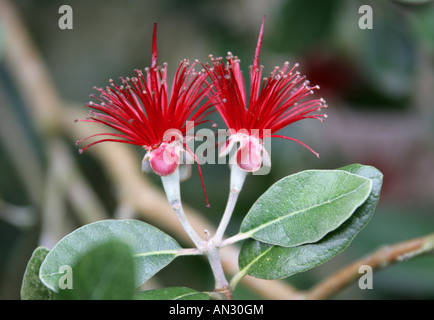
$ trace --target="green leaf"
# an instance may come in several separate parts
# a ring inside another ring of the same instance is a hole
[[[366,200],[371,191],[372,184],[371,180],[342,170],[308,170],[284,178],[273,185],[262,195],[252,207],[241,224],[241,233],[246,237],[250,237],[263,242],[287,247],[316,242],[322,238],[328,233],[338,227],[351,216],[356,209]]]
[[[374,211],[379,199],[382,186],[383,178],[383,174],[377,169],[375,167],[358,164],[353,164],[338,169],[345,171],[358,175],[371,180],[372,182],[372,186],[371,191],[367,199],[356,211],[356,213],[361,212],[365,212],[365,214],[370,214],[370,218]],[[367,221],[362,225],[366,225]]]
[[[344,250],[351,242],[356,235],[362,230],[372,217],[374,211],[379,198],[383,177],[382,173],[373,167],[355,164],[342,168],[339,170],[347,171],[372,180],[372,188],[368,198],[354,213],[351,217],[336,230],[331,232],[319,241],[315,243],[305,244],[291,248],[267,244],[262,242],[249,239],[245,241],[241,249],[239,257],[239,266],[241,273],[264,279],[280,279],[288,277],[294,274],[308,270],[323,263]]]
[[[39,278],[39,270],[41,265],[49,251],[49,250],[43,247],[37,247],[34,251],[27,265],[24,275],[21,288],[21,300],[52,300],[54,293],[45,286],[44,286]]]
[[[64,286],[59,291],[58,299],[79,300],[129,300],[133,298],[135,290],[134,264],[133,253],[130,246],[120,241],[114,240],[110,240],[105,243],[96,246],[89,250],[79,258],[76,264],[72,266],[70,270],[66,271],[71,273],[70,278],[63,282]],[[66,287],[68,281],[70,281],[70,288]]]
[[[72,266],[79,260],[84,253],[109,240],[120,240],[131,246],[134,258],[136,273],[135,285],[138,286],[150,278],[156,273],[167,265],[177,256],[177,252],[180,248],[179,244],[173,239],[158,229],[146,223],[136,220],[102,220],[79,228],[61,239],[49,253],[46,258],[41,267],[39,276],[42,281],[47,287],[56,292],[59,290],[59,280],[63,273],[59,271],[61,266],[66,265]]]
[[[184,287],[172,287],[168,288],[164,288],[140,292],[135,295],[135,300],[209,300],[208,294],[201,292],[196,291],[196,290]]]

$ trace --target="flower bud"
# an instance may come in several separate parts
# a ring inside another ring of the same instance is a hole
[[[149,157],[149,162],[152,169],[157,175],[164,176],[168,176],[174,173],[178,168],[180,160],[180,148],[177,142],[170,143],[163,142],[159,147],[149,152],[145,157]]]
[[[240,146],[237,151],[236,158],[236,162],[239,167],[244,170],[248,172],[254,172],[258,170],[261,166],[262,162],[262,151],[263,147],[261,141],[251,136],[249,136],[240,140]]]

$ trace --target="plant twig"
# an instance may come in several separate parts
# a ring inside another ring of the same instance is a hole
[[[230,190],[228,199],[226,207],[223,215],[215,235],[213,239],[217,245],[221,245],[223,237],[232,215],[240,192],[241,192],[244,183],[248,173],[240,168],[235,164],[231,166],[230,185]]]
[[[232,294],[229,285],[225,276],[220,257],[218,248],[213,246],[208,248],[207,257],[214,275],[215,281],[215,292],[219,293],[223,293],[228,299],[232,299]]]
[[[239,233],[226,239],[222,241],[222,242],[221,246],[224,247],[231,244],[244,240],[250,237],[250,235],[245,233]]]
[[[329,298],[360,277],[359,268],[364,265],[369,265],[373,270],[387,267],[395,263],[410,259],[411,258],[422,255],[434,250],[434,234],[431,234],[424,237],[414,239],[388,246],[384,246],[375,252],[359,260],[354,262],[335,273],[319,283],[303,294],[304,299],[325,299]]]
[[[201,238],[199,236],[191,225],[184,211],[181,199],[180,190],[180,181],[179,170],[177,169],[174,173],[168,176],[162,176],[161,178],[166,195],[167,198],[180,223],[184,230],[193,242],[198,249],[203,251],[205,247],[205,241]]]
[[[229,195],[227,205],[215,235],[214,238],[215,243],[221,245],[224,234],[228,225],[237,201],[239,195],[239,191],[231,189]]]

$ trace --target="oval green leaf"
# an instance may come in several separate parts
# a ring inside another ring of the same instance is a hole
[[[350,244],[353,239],[365,226],[371,218],[378,202],[381,189],[383,176],[382,173],[373,167],[355,164],[342,168],[339,170],[347,171],[372,180],[372,188],[368,198],[354,213],[354,214],[337,229],[331,232],[319,241],[315,243],[305,244],[291,248],[267,244],[256,240],[250,239],[246,240],[241,249],[239,257],[239,266],[241,274],[248,274],[255,277],[263,279],[280,279],[288,277],[294,274],[308,270],[323,263],[344,250]]]
[[[352,173],[371,180],[372,182],[372,186],[371,191],[367,199],[356,211],[359,215],[363,212],[365,213],[362,215],[369,215],[369,219],[371,217],[374,211],[379,200],[381,190],[383,181],[383,174],[376,168],[372,166],[363,165],[359,164],[353,164],[337,169]],[[364,226],[369,221],[365,221],[363,225]]]
[[[241,233],[246,237],[251,237],[262,242],[281,246],[290,247],[302,244],[316,242],[335,229],[348,219],[361,204],[365,202],[371,191],[372,183],[370,179],[341,170],[308,170],[284,178],[272,185],[256,202],[252,207],[241,224]]]
[[[111,240],[98,245],[87,251],[80,258],[70,269],[65,271],[70,273],[61,281],[63,284],[55,299],[64,300],[132,300],[135,291],[134,274],[135,275],[133,253],[129,245],[117,240]]]
[[[135,300],[209,300],[208,294],[201,292],[196,291],[196,290],[184,287],[171,287],[167,288],[164,288],[145,291],[140,292],[135,295]]]
[[[146,223],[136,220],[103,220],[80,227],[66,236],[57,243],[53,249],[49,252],[41,266],[39,276],[42,282],[53,291],[58,292],[59,287],[58,283],[63,273],[59,272],[62,266],[74,266],[83,254],[101,244],[111,240],[119,240],[131,246],[134,256],[135,268],[136,272],[135,285],[138,286],[150,278],[156,273],[170,263],[177,255],[177,250],[181,249],[178,243],[172,238],[158,229]]]
[[[43,247],[37,247],[34,251],[27,265],[24,275],[20,292],[22,300],[52,300],[54,293],[45,286],[44,286],[39,278],[39,273],[40,267],[49,252],[49,250]]]

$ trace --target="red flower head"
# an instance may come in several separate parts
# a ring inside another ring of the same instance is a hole
[[[192,151],[188,149],[185,139],[187,132],[187,120],[193,127],[205,122],[204,118],[212,111],[210,102],[201,104],[202,100],[208,93],[211,88],[207,81],[207,74],[203,72],[196,72],[194,68],[198,61],[192,64],[187,60],[181,61],[174,78],[169,96],[167,80],[167,63],[161,67],[157,65],[156,22],[153,31],[152,56],[151,67],[144,70],[135,70],[135,77],[122,79],[122,86],[110,81],[111,86],[104,88],[94,88],[101,93],[99,98],[92,95],[98,102],[91,101],[86,105],[91,109],[87,118],[79,121],[98,123],[105,125],[115,130],[115,132],[98,133],[76,142],[79,144],[88,139],[97,137],[99,139],[80,149],[80,153],[93,145],[108,141],[132,144],[143,147],[147,152],[144,158],[144,169],[149,164],[155,173],[161,176],[167,176],[172,174],[177,170],[183,156],[187,153],[194,157]]]
[[[324,99],[306,99],[319,86],[311,87],[305,77],[294,71],[298,64],[291,67],[287,61],[281,68],[276,67],[268,78],[262,78],[263,66],[259,66],[259,56],[263,35],[265,17],[263,18],[252,66],[250,70],[250,95],[247,101],[245,81],[240,68],[240,60],[229,52],[225,64],[222,58],[213,58],[211,55],[212,67],[206,67],[214,85],[212,99],[223,120],[229,129],[230,135],[222,150],[221,154],[227,154],[236,143],[240,144],[236,154],[236,163],[243,170],[253,172],[260,168],[262,161],[266,162],[268,155],[263,144],[263,139],[273,137],[283,138],[298,142],[318,156],[318,154],[305,144],[293,138],[275,134],[276,132],[290,124],[300,120],[310,118],[322,120],[328,116],[324,114],[311,114],[326,106]]]

